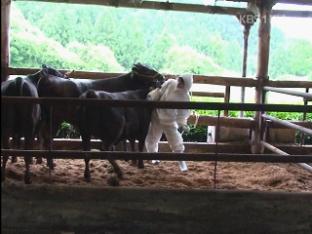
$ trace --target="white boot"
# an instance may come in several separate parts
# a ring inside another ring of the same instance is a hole
[[[179,163],[178,161],[181,172],[184,172],[188,170],[187,165],[185,161],[179,161]]]
[[[152,164],[156,164],[156,165],[160,163],[160,160],[152,160]]]

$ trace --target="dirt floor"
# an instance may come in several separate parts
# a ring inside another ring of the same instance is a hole
[[[303,191],[312,192],[312,173],[308,172],[293,164],[245,163],[224,163],[218,162],[217,166],[216,189],[239,190],[283,191],[301,192]],[[214,189],[214,162],[187,162],[189,170],[186,172],[180,172],[177,162],[162,161],[159,165],[155,165],[150,162],[145,162],[145,169],[138,169],[129,162],[122,161],[118,161],[124,173],[123,179],[119,180],[119,186],[126,187],[172,188],[187,189]],[[83,177],[84,169],[84,160],[55,160],[56,166],[54,171],[50,173],[45,163],[40,165],[33,164],[31,167],[33,184],[42,184],[86,186],[110,186],[111,182],[116,178],[112,172],[111,166],[108,161],[100,160],[94,160],[90,162],[91,176],[91,182],[85,182]],[[6,183],[23,183],[24,164],[23,159],[19,158],[17,163],[8,162],[7,166]]]

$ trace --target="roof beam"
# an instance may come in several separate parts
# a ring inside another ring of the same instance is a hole
[[[312,1],[310,0],[271,0],[272,2],[279,3],[288,4],[305,5],[312,5]],[[224,1],[241,2],[254,2],[269,1],[269,0],[224,0]]]
[[[114,7],[136,8],[141,9],[162,10],[175,11],[186,12],[207,13],[213,14],[234,15],[244,15],[252,13],[244,8],[230,7],[208,6],[197,4],[174,3],[168,2],[143,1],[135,0],[88,0],[14,0],[17,1],[29,1],[40,2],[63,3],[83,4],[100,5]],[[302,11],[280,10],[273,10],[271,15],[275,16],[300,17],[312,17],[312,11]],[[235,1],[242,1],[247,2],[252,0],[232,0]]]
[[[129,0],[33,0],[31,1],[38,2],[66,3],[83,4],[101,5],[106,6],[116,7],[135,8],[142,9],[161,10],[180,11],[189,12],[208,13],[213,14],[234,15],[238,15],[245,14],[248,12],[246,9],[234,7],[207,6],[198,4],[187,4],[181,3],[161,2],[151,1]],[[28,0],[17,0],[20,1],[30,1]]]
[[[286,10],[272,10],[272,16],[281,17],[299,17],[306,18],[304,17],[311,18],[312,18],[312,11],[302,11]]]

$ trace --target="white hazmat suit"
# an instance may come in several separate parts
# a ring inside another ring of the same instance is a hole
[[[187,124],[187,120],[190,115],[190,111],[186,109],[157,109],[153,112],[149,130],[145,141],[145,145],[148,152],[158,152],[158,144],[161,138],[163,133],[164,133],[167,139],[168,143],[170,147],[173,152],[184,152],[185,146],[184,148],[183,139],[178,129],[187,130],[188,128]],[[190,97],[189,92],[193,83],[193,75],[184,75],[174,79],[168,79],[160,88],[153,91],[149,93],[148,98],[149,100],[166,101],[177,101],[186,102],[190,101]],[[179,161],[179,164],[181,171],[187,171],[187,164],[183,161]]]

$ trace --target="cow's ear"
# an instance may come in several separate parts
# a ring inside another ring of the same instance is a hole
[[[41,76],[46,77],[48,77],[49,74],[46,67],[42,69],[41,68],[40,74],[41,72]]]

